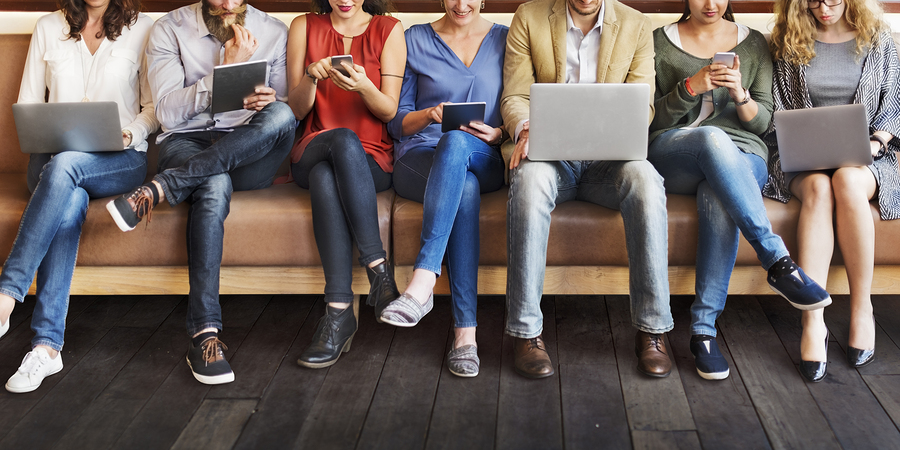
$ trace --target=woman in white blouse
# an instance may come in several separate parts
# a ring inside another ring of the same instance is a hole
[[[48,90],[50,102],[114,101],[118,104],[124,150],[118,152],[86,153],[70,151],[57,154],[32,154],[28,168],[28,186],[32,196],[22,217],[17,237],[0,275],[0,338],[8,331],[10,315],[17,301],[22,302],[37,272],[37,301],[32,318],[32,349],[6,384],[7,391],[21,393],[37,390],[44,377],[58,372],[63,368],[61,354],[70,288],[82,226],[90,199],[120,194],[145,180],[147,137],[158,128],[144,69],[144,50],[153,20],[138,13],[140,0],[59,0],[60,10],[39,18],[32,36],[18,99],[19,103],[42,103]]]

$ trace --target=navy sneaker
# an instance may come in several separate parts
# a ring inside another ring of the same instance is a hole
[[[801,310],[814,310],[826,307],[832,303],[830,295],[818,284],[806,275],[802,269],[793,262],[789,256],[785,256],[773,265],[768,271],[767,280],[771,289],[783,297],[794,307]]]
[[[147,215],[148,223],[151,219],[152,208],[159,202],[158,194],[154,189],[145,185],[136,187],[133,191],[123,194],[108,202],[106,208],[118,227],[125,232],[133,230],[138,223]]]
[[[696,335],[691,337],[690,349],[695,358],[695,364],[699,375],[703,378],[709,380],[722,380],[728,377],[730,371],[727,361],[721,353],[714,337],[706,335]]]
[[[211,385],[229,383],[234,381],[234,375],[231,368],[225,358],[223,350],[227,348],[223,342],[218,339],[216,334],[210,333],[211,337],[207,337],[196,347],[192,341],[186,358],[194,376],[200,383]]]

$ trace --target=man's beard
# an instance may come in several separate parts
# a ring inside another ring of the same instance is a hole
[[[202,3],[202,13],[204,21],[211,34],[217,38],[220,42],[224,43],[234,38],[234,31],[231,25],[234,24],[243,25],[244,23],[247,5],[243,3],[239,6],[231,10],[227,10],[219,8],[211,8],[209,4],[204,0]],[[234,17],[225,18],[221,16],[227,12],[236,13]]]

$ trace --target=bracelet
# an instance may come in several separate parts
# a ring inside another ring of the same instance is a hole
[[[734,103],[736,107],[738,106],[742,106],[748,103],[751,99],[750,95],[749,90],[745,88],[744,90],[745,96],[743,100],[739,102]]]
[[[690,77],[685,78],[685,85],[686,89],[691,96],[693,97],[697,95],[690,85]]]
[[[314,84],[317,84],[318,79],[314,76],[309,73],[309,67],[315,63],[312,63],[306,67],[305,71],[305,75],[311,79],[312,79]]]
[[[882,150],[887,151],[888,149],[888,143],[884,138],[874,133],[869,136],[870,140],[874,140],[878,142],[879,142],[880,145]]]

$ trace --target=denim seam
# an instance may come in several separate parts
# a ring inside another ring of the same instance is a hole
[[[24,295],[14,292],[5,288],[0,288],[0,294],[6,295],[11,297],[15,300],[20,303],[24,303]]]
[[[212,322],[207,322],[197,326],[196,326],[191,330],[189,330],[189,335],[192,337],[200,332],[205,329],[210,328],[215,328],[220,332],[223,328],[222,323]]]
[[[532,333],[520,332],[514,331],[508,328],[505,330],[506,334],[507,334],[516,338],[529,339],[542,335],[543,327],[536,333]]]
[[[456,328],[472,328],[477,327],[477,322],[464,322],[458,323],[454,321],[453,327]]]
[[[32,342],[32,349],[40,345],[50,347],[58,352],[62,352],[63,344],[58,344],[47,338],[36,338]]]
[[[660,334],[668,332],[674,329],[674,324],[661,328],[656,329],[643,326],[632,320],[632,326],[641,331],[646,333],[655,334]]]

